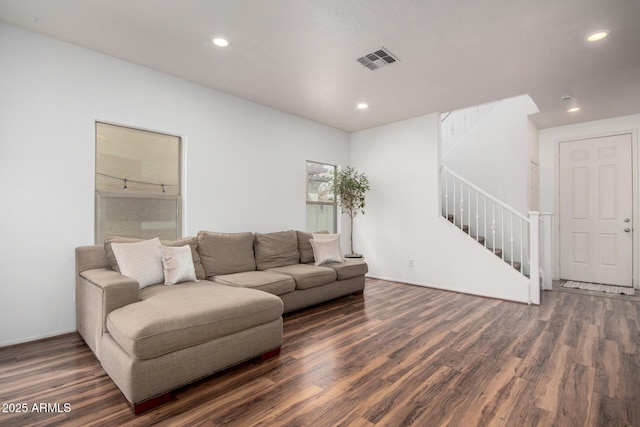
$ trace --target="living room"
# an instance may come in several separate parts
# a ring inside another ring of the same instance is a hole
[[[486,257],[461,233],[453,234],[440,216],[439,187],[439,153],[440,109],[382,124],[348,130],[263,105],[156,70],[6,23],[0,23],[0,69],[1,161],[0,174],[6,190],[2,224],[4,277],[0,307],[0,318],[5,326],[0,334],[0,347],[11,346],[75,331],[74,248],[94,243],[95,122],[102,121],[177,135],[183,137],[183,235],[192,236],[200,230],[266,232],[305,229],[305,161],[312,160],[340,166],[352,165],[369,176],[372,189],[367,198],[367,213],[357,219],[353,238],[369,264],[369,277],[490,296],[506,292],[505,299],[526,301],[520,289],[510,287],[515,272],[485,263]],[[556,144],[559,139],[627,130],[640,128],[640,105],[633,111],[539,129],[541,188],[540,210],[556,211]],[[527,93],[524,82],[519,93],[481,87],[474,96],[478,103]],[[618,81],[638,70],[637,63],[605,78]],[[618,90],[640,99],[637,77],[634,83]],[[348,248],[348,220],[343,215],[339,229],[343,232],[343,245]],[[357,111],[355,116],[376,115],[374,102],[367,111]],[[558,83],[558,103],[568,86]],[[363,43],[369,49],[378,47],[378,39]],[[40,25],[47,25],[47,16],[40,16]],[[230,55],[214,51],[210,55]]]

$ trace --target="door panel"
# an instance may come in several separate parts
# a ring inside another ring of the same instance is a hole
[[[589,216],[589,169],[577,167],[572,169],[572,180],[571,184],[572,198],[571,208],[572,212],[572,219],[577,220],[588,220]]]
[[[560,143],[560,274],[563,279],[632,287],[632,223],[623,221],[632,219],[632,157],[631,134],[625,134]]]

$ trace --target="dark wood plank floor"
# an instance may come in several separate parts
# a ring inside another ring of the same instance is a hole
[[[26,404],[27,413],[0,412],[0,425],[64,425],[257,426],[558,426],[640,426],[640,326],[637,300],[556,291],[543,293],[541,306],[531,306],[370,279],[363,295],[345,298],[285,316],[285,342],[280,356],[263,362],[252,362],[178,390],[171,402],[135,417],[117,388],[112,384],[86,345],[74,334],[41,342],[0,349],[0,408],[8,412],[10,404]]]

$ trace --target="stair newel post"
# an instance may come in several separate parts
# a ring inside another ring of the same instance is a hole
[[[552,284],[551,263],[552,265],[551,256],[552,234],[552,225],[553,213],[545,212],[540,214],[543,226],[544,245],[542,251],[543,256],[542,259],[542,277],[543,289],[552,289]]]
[[[540,213],[536,211],[529,212],[530,231],[529,235],[530,253],[530,270],[529,293],[529,303],[539,304],[540,291],[539,287],[540,279],[540,250],[539,252],[540,236],[539,230],[540,224]]]

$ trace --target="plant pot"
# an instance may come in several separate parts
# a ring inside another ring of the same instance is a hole
[[[363,255],[361,254],[347,254],[343,256],[346,258],[363,258]]]

